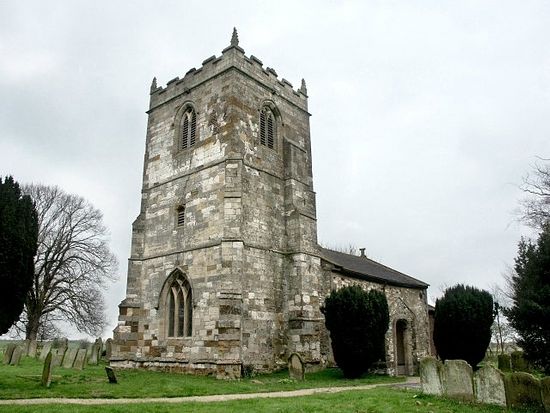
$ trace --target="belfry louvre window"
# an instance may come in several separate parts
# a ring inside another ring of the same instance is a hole
[[[167,308],[167,337],[184,337],[191,336],[192,328],[192,297],[191,288],[187,280],[182,276],[178,276],[173,280],[167,293],[167,300],[166,304]]]
[[[260,143],[272,149],[274,148],[275,140],[275,118],[272,111],[268,107],[264,107],[260,112]]]
[[[183,115],[181,122],[181,149],[186,149],[190,147],[195,145],[196,139],[196,113],[193,108],[189,107]]]
[[[176,211],[177,213],[177,226],[183,226],[185,223],[185,205],[182,205],[178,206]]]

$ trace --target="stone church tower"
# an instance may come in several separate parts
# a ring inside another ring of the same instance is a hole
[[[243,369],[272,370],[285,365],[289,354],[297,351],[310,366],[323,365],[326,360],[327,343],[319,301],[330,288],[328,278],[322,269],[317,237],[315,194],[313,190],[309,117],[305,81],[297,90],[254,56],[246,57],[234,30],[230,45],[219,56],[206,59],[200,68],[189,70],[184,77],[170,80],[164,88],[151,84],[140,213],[133,224],[126,297],[120,305],[119,323],[114,333],[112,366],[141,367],[211,373],[220,376],[238,377]]]

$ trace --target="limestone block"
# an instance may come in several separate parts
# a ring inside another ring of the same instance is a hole
[[[465,401],[474,401],[473,384],[473,373],[472,368],[465,360],[446,360],[443,366],[442,373],[443,394],[447,396]]]
[[[443,394],[441,379],[441,374],[442,366],[441,362],[433,357],[427,357],[422,359],[420,365],[420,377],[421,385],[423,393],[433,395],[438,395],[438,396]]]
[[[475,397],[477,402],[502,406],[506,406],[506,397],[504,377],[503,373],[497,369],[489,365],[486,365],[477,371],[474,375]]]
[[[523,407],[532,408],[536,410],[540,409],[542,405],[541,390],[541,382],[529,373],[521,372],[515,372],[505,377],[506,393],[507,404],[509,408],[519,408]]]

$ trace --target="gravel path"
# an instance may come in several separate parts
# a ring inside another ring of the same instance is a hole
[[[211,402],[263,398],[284,398],[304,396],[319,394],[337,393],[346,391],[363,390],[384,386],[415,387],[419,384],[419,377],[408,377],[406,382],[397,384],[393,383],[374,384],[368,385],[340,387],[329,387],[273,392],[233,394],[181,397],[159,398],[128,398],[106,399],[90,399],[48,398],[24,399],[0,400],[0,405],[23,405],[56,404],[95,405],[120,404],[166,403]]]

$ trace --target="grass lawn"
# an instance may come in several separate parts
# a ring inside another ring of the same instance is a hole
[[[127,412],[161,412],[174,413],[178,412],[217,413],[245,412],[288,413],[310,412],[325,413],[419,413],[505,413],[506,409],[495,407],[462,403],[423,395],[418,396],[417,392],[385,388],[378,388],[370,390],[353,391],[336,394],[326,394],[293,398],[259,399],[222,402],[178,404],[138,404],[95,406],[56,405],[18,406],[0,406],[0,412],[20,413],[25,412],[54,413],[75,412],[75,413],[104,412],[120,413]]]
[[[97,366],[88,366],[82,371],[54,367],[51,388],[43,388],[40,382],[43,364],[36,359],[25,357],[18,366],[0,365],[0,399],[59,397],[68,398],[129,398],[152,397],[176,397],[219,394],[265,392],[292,390],[317,387],[348,386],[388,382],[400,382],[401,378],[371,375],[355,380],[343,379],[340,369],[330,369],[306,375],[306,380],[302,382],[289,380],[286,371],[267,375],[259,375],[251,379],[233,380],[218,380],[214,378],[139,370],[116,370],[118,384],[109,384],[104,368],[105,364]]]

